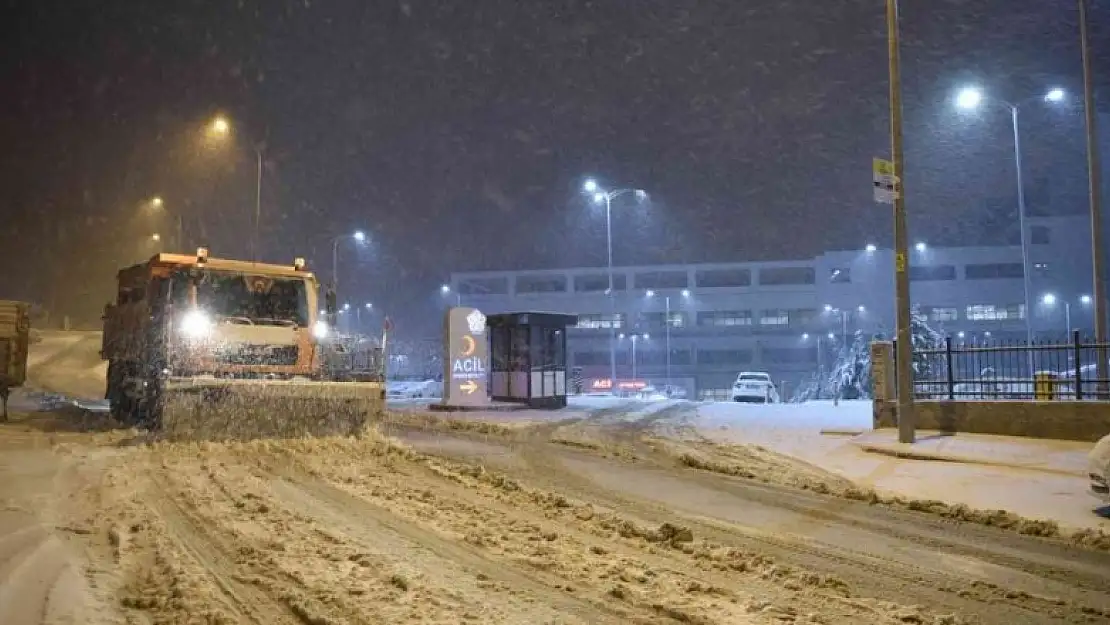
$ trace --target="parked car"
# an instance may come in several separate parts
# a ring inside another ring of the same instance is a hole
[[[1089,467],[1090,489],[1091,494],[1105,503],[1110,505],[1110,434],[1099,441],[1089,455]]]
[[[769,374],[765,372],[740,372],[737,377],[732,389],[733,402],[756,403],[777,403],[781,401],[777,390]]]

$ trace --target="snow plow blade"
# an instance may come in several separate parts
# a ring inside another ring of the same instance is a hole
[[[162,392],[161,434],[169,440],[248,440],[262,438],[291,438],[358,435],[368,423],[382,414],[385,406],[384,384],[380,382],[342,382],[297,380],[217,379],[195,379],[167,380]]]

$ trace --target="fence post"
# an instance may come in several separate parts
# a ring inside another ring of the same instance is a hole
[[[1073,332],[1074,368],[1075,400],[1082,400],[1082,391],[1081,386],[1082,382],[1081,367],[1081,351],[1080,332],[1077,330]]]
[[[951,337],[945,336],[945,343],[946,377],[948,396],[948,400],[954,400],[954,384],[953,361],[953,357]]]

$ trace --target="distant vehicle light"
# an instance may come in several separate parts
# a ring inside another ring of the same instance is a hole
[[[314,325],[313,330],[313,334],[317,339],[321,339],[326,338],[329,334],[330,330],[327,323],[321,320],[317,320]]]

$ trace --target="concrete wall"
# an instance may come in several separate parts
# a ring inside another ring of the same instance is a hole
[[[1017,436],[1095,442],[1110,433],[1110,402],[1053,401],[919,401],[915,403],[917,429]],[[897,427],[896,410],[892,402],[875,401],[874,427]]]

